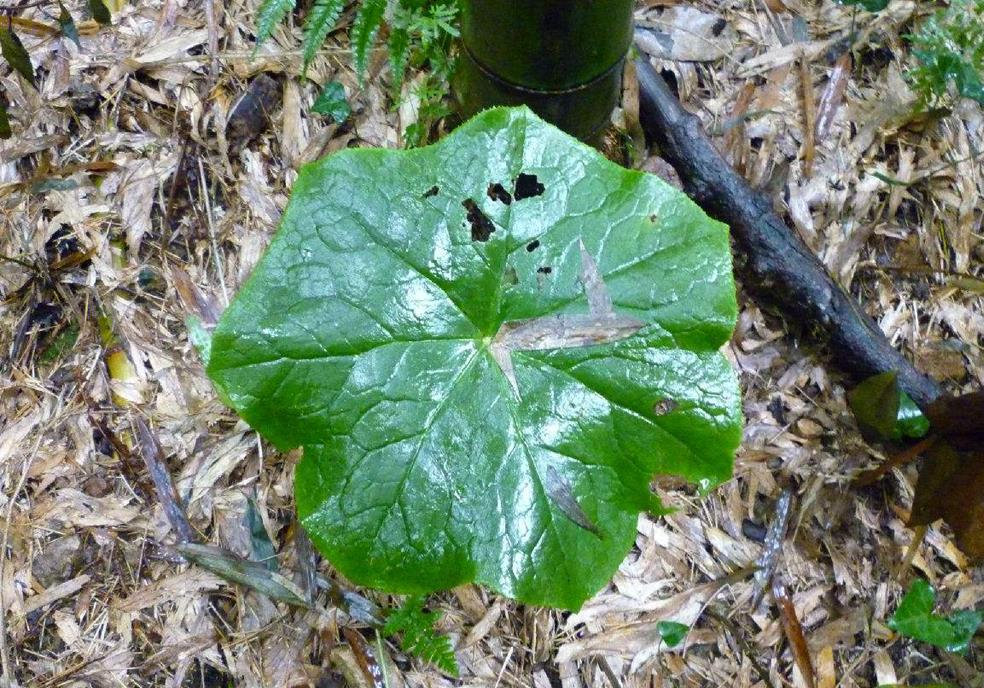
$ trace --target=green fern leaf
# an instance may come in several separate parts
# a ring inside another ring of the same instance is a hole
[[[386,0],[365,0],[359,8],[352,27],[350,39],[353,47],[354,63],[361,84],[367,68],[369,48],[373,43],[383,18],[386,7]]]
[[[334,28],[343,9],[345,0],[316,0],[305,21],[303,44],[303,65],[302,76],[306,74],[307,68],[330,31]]]
[[[388,44],[389,59],[392,76],[392,87],[394,95],[398,96],[402,87],[410,52],[410,36],[407,28],[393,26],[391,29]]]
[[[436,666],[452,676],[458,677],[458,666],[449,638],[436,632],[433,627],[440,617],[439,612],[428,612],[423,610],[424,596],[416,595],[408,598],[401,608],[389,612],[383,631],[384,635],[390,636],[398,633],[402,634],[401,646],[404,651]]]
[[[268,39],[276,25],[281,22],[288,12],[294,9],[297,0],[263,0],[258,10],[257,23],[257,27],[256,50],[264,42]]]

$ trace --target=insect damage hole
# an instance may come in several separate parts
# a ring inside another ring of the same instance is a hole
[[[467,220],[471,228],[471,237],[473,241],[485,242],[488,241],[495,228],[491,221],[478,206],[475,201],[469,198],[461,202],[467,213]]]
[[[663,416],[671,413],[678,408],[679,404],[674,400],[669,398],[665,398],[656,401],[653,405],[652,410],[653,414],[657,416]]]
[[[487,194],[490,199],[494,201],[499,201],[507,205],[511,204],[513,199],[510,193],[499,183],[489,184],[487,191]]]
[[[439,188],[436,184],[422,194],[422,198],[427,198],[435,196],[439,193]]]
[[[526,245],[526,252],[532,252],[539,248],[541,244],[539,240],[533,240]]]
[[[544,193],[545,189],[544,185],[538,181],[537,175],[522,173],[516,176],[513,196],[517,201],[532,197],[539,196]]]

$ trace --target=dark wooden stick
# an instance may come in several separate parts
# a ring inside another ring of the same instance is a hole
[[[636,66],[640,87],[640,119],[647,138],[658,146],[661,155],[676,169],[688,194],[711,216],[729,225],[736,244],[736,265],[746,278],[746,284],[757,296],[776,303],[788,319],[802,324],[829,344],[831,363],[856,380],[891,370],[897,371],[899,385],[923,408],[943,393],[939,385],[916,370],[910,362],[890,344],[873,319],[864,312],[859,304],[833,281],[820,261],[804,243],[775,213],[769,200],[751,188],[718,153],[696,117],[685,111],[662,78],[646,59],[637,59]]]

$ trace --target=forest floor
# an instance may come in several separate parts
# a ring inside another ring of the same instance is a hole
[[[322,595],[323,615],[276,604],[182,561],[168,547],[175,537],[146,477],[132,427],[142,417],[157,438],[199,538],[245,555],[251,552],[251,520],[260,517],[287,578],[299,575],[291,478],[300,453],[277,453],[220,403],[189,340],[186,317],[220,311],[257,262],[274,231],[300,164],[349,146],[398,147],[415,110],[389,101],[385,57],[377,52],[362,91],[351,69],[345,31],[336,31],[302,79],[298,25],[282,26],[253,58],[254,1],[144,0],[115,7],[112,27],[79,21],[81,48],[50,33],[58,11],[37,7],[17,13],[38,23],[16,24],[39,75],[37,92],[12,73],[1,75],[15,133],[0,150],[0,465],[2,535],[3,675],[9,686],[337,686],[354,662],[339,629],[353,623]],[[746,425],[733,479],[702,499],[686,485],[658,484],[662,499],[679,510],[663,518],[640,517],[636,543],[609,586],[574,614],[523,606],[471,585],[430,598],[457,650],[462,678],[452,679],[391,648],[391,686],[626,686],[808,686],[796,666],[771,595],[754,609],[752,578],[728,575],[754,562],[763,548],[754,531],[769,524],[782,490],[795,494],[791,525],[777,574],[791,593],[821,688],[927,684],[982,685],[984,651],[979,644],[962,657],[898,636],[885,625],[914,576],[936,585],[942,610],[982,608],[984,577],[957,549],[947,528],[937,523],[905,561],[914,533],[906,524],[917,469],[903,466],[866,489],[851,486],[858,472],[884,461],[884,450],[864,444],[845,402],[846,383],[806,334],[764,305],[742,296],[739,326],[726,351],[741,375]],[[969,101],[936,118],[916,117],[903,74],[911,59],[904,37],[931,8],[897,0],[876,16],[834,4],[787,0],[676,3],[641,2],[637,19],[663,37],[642,44],[743,175],[774,198],[777,207],[843,285],[863,303],[892,342],[950,391],[978,390],[984,381],[983,166],[984,111]],[[334,78],[346,84],[354,115],[342,126],[310,111],[320,85]],[[682,645],[668,649],[655,630],[660,619],[692,625]],[[838,63],[853,25],[861,33],[838,94]],[[820,116],[823,121],[811,156],[804,135]],[[641,167],[667,175],[658,158],[644,157]],[[371,591],[358,591],[388,608],[395,600]],[[84,2],[66,3],[81,18]],[[633,118],[630,88],[624,117]],[[324,561],[319,575],[336,576]]]

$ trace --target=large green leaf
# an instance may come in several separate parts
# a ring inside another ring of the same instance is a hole
[[[314,541],[336,567],[356,583],[401,592],[428,592],[475,580],[523,601],[575,608],[605,584],[633,543],[638,512],[660,508],[649,484],[654,473],[680,475],[706,488],[729,477],[740,434],[740,400],[735,374],[719,350],[733,331],[736,309],[727,227],[709,219],[689,199],[653,176],[620,168],[523,108],[487,110],[434,146],[407,151],[347,150],[303,168],[271,248],[214,330],[207,370],[224,395],[249,423],[281,448],[305,446],[295,479],[298,514]]]

